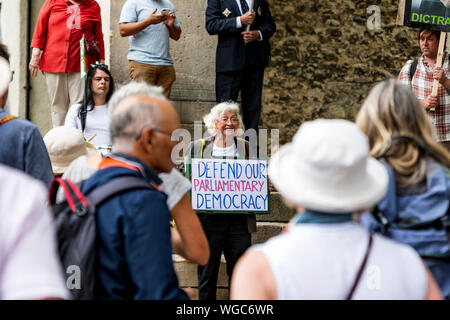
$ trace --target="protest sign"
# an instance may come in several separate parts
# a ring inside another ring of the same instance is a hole
[[[450,0],[401,0],[399,3],[399,7],[397,19],[397,24],[398,24],[410,27],[448,32],[450,31]]]
[[[238,213],[246,213],[265,214],[269,213],[269,199],[267,169],[267,160],[226,159],[218,158],[191,158],[186,163],[186,175],[192,182],[191,199],[193,209],[199,212]]]

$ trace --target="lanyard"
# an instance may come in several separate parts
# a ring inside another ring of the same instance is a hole
[[[119,157],[110,155],[102,159],[99,165],[99,169],[103,169],[113,167],[120,167],[127,168],[131,170],[136,171],[140,173],[145,176],[146,176],[145,172],[141,165],[135,162]]]
[[[0,125],[1,125],[9,121],[17,118],[18,117],[14,116],[10,115],[12,116],[7,116],[4,118],[0,120]]]

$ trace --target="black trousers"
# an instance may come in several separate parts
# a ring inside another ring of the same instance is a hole
[[[232,272],[237,261],[251,244],[251,235],[248,231],[247,218],[245,214],[206,214],[198,213],[199,217],[209,243],[210,249],[210,258],[208,262],[204,267],[198,266],[198,291],[200,300],[216,300],[216,290],[221,257],[223,251],[226,261],[226,269],[229,280],[228,286],[230,285]]]
[[[258,130],[258,126],[261,113],[262,92],[264,76],[264,68],[254,68],[256,67],[246,65],[244,69],[239,71],[225,72],[220,72],[216,73],[216,99],[217,103],[228,101],[232,100],[236,102],[240,92],[241,94],[243,119],[245,130],[250,129]]]

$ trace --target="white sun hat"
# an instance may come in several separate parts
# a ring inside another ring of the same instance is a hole
[[[10,83],[11,79],[11,72],[10,67],[7,61],[7,60],[2,57],[0,57],[0,96],[4,94]]]
[[[387,172],[382,164],[370,156],[367,138],[354,123],[344,120],[327,120],[321,119],[304,123],[295,135],[292,142],[283,146],[270,160],[268,171],[271,181],[282,195],[292,202],[310,209],[330,213],[348,213],[360,210],[368,209],[378,202],[385,194],[387,190],[388,178]]]
[[[64,126],[60,126],[52,129],[45,135],[43,139],[50,157],[53,171],[54,174],[63,174],[72,161],[83,155],[87,155],[97,151],[94,146],[84,140],[83,134],[81,130],[72,127]]]

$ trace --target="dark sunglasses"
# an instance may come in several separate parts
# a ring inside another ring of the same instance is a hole
[[[104,68],[109,69],[108,65],[104,64],[92,64],[91,63],[90,68],[94,69],[97,68]]]

